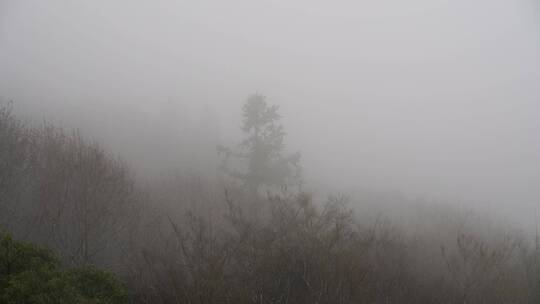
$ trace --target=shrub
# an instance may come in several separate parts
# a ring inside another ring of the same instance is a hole
[[[57,258],[47,249],[37,247],[29,243],[13,240],[9,234],[0,234],[0,303],[12,304],[19,303],[35,304],[56,303],[82,303],[105,304],[127,303],[127,293],[121,284],[111,274],[91,268],[85,268],[63,271]]]

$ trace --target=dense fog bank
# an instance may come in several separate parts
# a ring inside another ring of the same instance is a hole
[[[370,2],[346,1],[169,1],[24,1],[0,0],[0,302],[15,303],[61,299],[90,303],[382,303],[538,303],[540,296],[538,217],[540,169],[540,5],[535,0],[426,0]]]
[[[540,47],[538,25],[538,5],[533,1],[436,1],[416,0],[410,3],[325,3],[318,1],[252,2],[240,0],[225,4],[202,1],[195,3],[176,3],[165,1],[155,5],[135,1],[128,8],[120,2],[96,1],[80,4],[57,1],[3,1],[0,7],[0,95],[17,102],[16,110],[36,118],[56,121],[70,128],[78,128],[147,171],[168,168],[174,162],[184,169],[206,163],[211,154],[205,145],[226,144],[239,137],[240,106],[249,93],[259,91],[281,107],[291,149],[304,151],[303,161],[307,180],[317,189],[321,184],[347,192],[361,185],[366,188],[397,191],[416,197],[432,197],[440,200],[461,201],[502,212],[522,221],[531,222],[532,207],[540,198],[535,186],[540,182],[538,126]]]

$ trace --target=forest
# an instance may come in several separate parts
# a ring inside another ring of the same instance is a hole
[[[386,0],[382,1],[318,0],[113,0],[0,0],[0,304],[536,304],[540,303],[540,0]]]
[[[402,221],[394,222],[383,213],[356,214],[347,195],[331,195],[325,200],[316,199],[303,189],[300,153],[286,154],[284,142],[285,131],[280,121],[279,107],[267,103],[264,95],[255,94],[248,97],[243,107],[242,129],[246,138],[237,145],[216,147],[222,159],[220,179],[189,175],[170,176],[152,184],[138,182],[128,163],[103,149],[97,142],[89,141],[77,131],[67,130],[46,122],[39,124],[21,120],[13,112],[14,103],[3,103],[0,113],[0,226],[2,233],[0,244],[0,299],[2,303],[343,303],[537,303],[540,293],[538,258],[538,244],[515,229],[456,207],[429,204],[412,211],[418,221],[412,226]]]

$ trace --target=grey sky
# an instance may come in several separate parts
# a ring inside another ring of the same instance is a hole
[[[197,142],[198,136],[210,136],[204,122],[212,119],[218,140],[227,142],[237,137],[241,104],[248,94],[258,91],[268,96],[270,102],[280,104],[291,150],[301,149],[307,180],[315,185],[330,184],[335,189],[350,191],[359,187],[395,189],[411,194],[493,204],[528,214],[533,203],[540,202],[540,5],[533,0],[306,1],[30,1],[0,0],[0,96],[15,100],[19,111],[38,118],[45,117],[85,130],[134,162],[165,163],[177,158],[181,162],[193,162],[191,156],[200,155],[185,146],[211,147]],[[166,141],[175,136],[173,145]]]

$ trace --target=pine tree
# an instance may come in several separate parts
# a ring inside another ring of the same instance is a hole
[[[280,123],[281,117],[278,113],[279,108],[275,105],[268,105],[265,96],[258,94],[254,94],[248,97],[242,109],[243,115],[243,122],[242,131],[246,134],[246,138],[241,142],[235,150],[223,147],[218,148],[221,153],[225,154],[223,169],[231,176],[241,181],[252,193],[256,193],[262,186],[284,188],[289,186],[300,185],[301,180],[300,153],[295,153],[287,156],[283,156],[285,131]],[[243,160],[246,168],[242,171],[234,170],[229,167],[228,161],[231,156]]]

